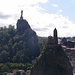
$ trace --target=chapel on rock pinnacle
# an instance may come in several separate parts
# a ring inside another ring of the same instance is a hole
[[[55,28],[53,32],[53,38],[52,36],[48,36],[48,44],[57,45],[58,43],[58,38],[57,29]]]

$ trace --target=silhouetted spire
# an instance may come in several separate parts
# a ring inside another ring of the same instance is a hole
[[[21,16],[20,18],[22,21],[23,17],[23,10],[21,10]]]
[[[55,27],[54,31],[54,35],[55,43],[58,44],[58,40],[57,29]]]
[[[57,37],[57,29],[55,27],[54,32],[54,37]]]

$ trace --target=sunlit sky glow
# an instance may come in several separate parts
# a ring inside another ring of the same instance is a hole
[[[9,26],[9,24],[11,24],[15,26],[16,26],[17,19],[21,18],[20,17],[20,11],[22,10],[24,11],[23,14],[24,19],[26,19],[30,25],[33,30],[36,31],[37,35],[42,36],[46,36],[53,35],[53,29],[56,28],[57,28],[58,32],[58,36],[60,37],[71,36],[75,36],[75,9],[74,11],[75,7],[75,0],[0,0],[0,27]]]

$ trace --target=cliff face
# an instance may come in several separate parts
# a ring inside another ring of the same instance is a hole
[[[30,26],[26,20],[22,19],[18,19],[17,24],[17,28],[18,32],[24,31],[23,32],[27,29],[30,29]]]
[[[23,34],[25,38],[24,39],[26,43],[26,47],[30,49],[29,53],[30,51],[30,55],[31,53],[33,57],[33,55],[36,56],[37,55],[38,56],[40,51],[38,43],[38,38],[35,32],[35,31],[32,30],[32,29],[29,29],[25,30],[24,34]]]
[[[64,52],[61,46],[57,44],[57,45],[46,44],[45,48],[43,49],[41,53],[37,59],[37,60],[31,71],[31,74],[29,75],[73,75],[72,68],[71,64],[70,63],[68,58]]]

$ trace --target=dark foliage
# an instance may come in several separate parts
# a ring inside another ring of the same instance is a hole
[[[18,29],[13,28],[15,27],[11,25],[10,24],[8,28],[2,28],[0,31],[0,63],[13,62],[18,63],[22,62],[20,63],[25,63],[30,62],[38,56],[39,52],[38,39],[35,32],[31,29],[26,29],[22,34],[18,34],[20,33],[16,30]]]

